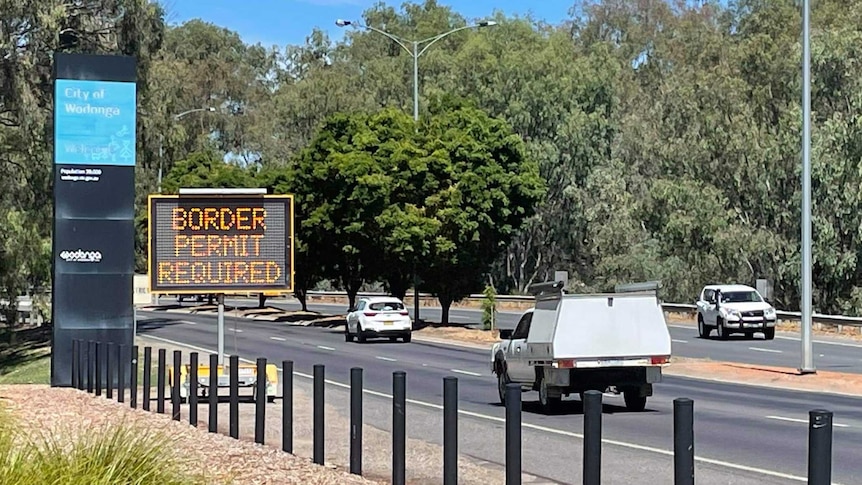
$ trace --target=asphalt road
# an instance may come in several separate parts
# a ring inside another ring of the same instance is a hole
[[[688,397],[695,401],[696,451],[700,459],[697,471],[698,483],[762,484],[767,483],[799,483],[807,473],[807,419],[809,409],[825,408],[835,412],[833,480],[840,484],[862,483],[862,467],[858,450],[862,448],[862,399],[719,383],[665,376],[643,413],[627,413],[619,396],[606,396],[603,420],[603,435],[606,440],[603,450],[603,483],[645,483],[645,472],[653,473],[652,482],[672,483],[673,398]],[[313,364],[325,364],[327,379],[348,384],[350,367],[363,367],[365,388],[386,395],[391,391],[392,371],[406,370],[409,405],[408,430],[409,436],[440,442],[439,407],[442,403],[442,377],[450,375],[458,377],[461,414],[461,452],[486,460],[502,464],[504,454],[503,427],[504,409],[497,401],[496,382],[488,367],[489,356],[484,351],[424,343],[346,343],[339,329],[299,327],[276,323],[227,318],[226,353],[236,352],[247,360],[265,356],[270,361],[294,360],[296,373],[311,374]],[[524,393],[523,470],[563,483],[579,483],[582,418],[580,401],[570,398],[560,414],[548,417],[537,412],[536,393]],[[139,334],[184,343],[214,352],[216,344],[216,318],[211,315],[191,315],[160,312],[139,312]]]
[[[797,335],[778,332],[774,340],[766,341],[759,333],[753,338],[735,335],[726,341],[716,340],[714,331],[710,339],[700,339],[694,325],[675,325],[670,326],[673,355],[681,357],[700,358],[758,365],[799,368],[802,361],[802,344]],[[818,338],[814,339],[813,347],[815,367],[820,370],[840,372],[862,373],[862,342],[856,343],[840,338]],[[450,323],[478,326],[481,321],[481,310],[452,308],[450,312]],[[514,328],[521,314],[515,312],[498,312],[498,321],[501,328]],[[345,305],[310,305],[309,310],[334,314],[345,314]],[[419,314],[424,320],[440,322],[441,308],[423,307]],[[271,300],[266,304],[290,310],[300,309],[299,303],[281,300]],[[226,303],[232,305],[254,306],[258,302],[249,300],[233,300]],[[412,305],[409,311],[413,316]]]

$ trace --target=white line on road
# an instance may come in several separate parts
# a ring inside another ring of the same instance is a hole
[[[695,455],[695,461],[738,470],[806,483],[809,478],[776,471],[708,458]],[[602,443],[616,446],[659,454],[668,457],[674,457],[674,451],[621,441],[603,438]],[[557,435],[582,439],[585,435],[577,433],[546,427],[529,423],[522,422],[522,427]],[[216,353],[216,351],[158,337],[147,335],[139,338],[155,340],[205,353]],[[501,423],[505,423],[505,419],[498,417],[458,409],[459,414],[485,420]],[[442,405],[409,399],[405,399],[408,403],[438,410],[443,410]],[[392,395],[368,389],[363,389],[363,393],[387,399],[393,399]],[[327,384],[346,389],[350,389],[350,384],[324,379]],[[293,371],[294,376],[312,380],[314,375]],[[248,359],[239,359],[246,363],[256,363]],[[283,372],[283,369],[277,367],[278,371]]]
[[[335,349],[335,348],[319,345],[316,346],[316,347],[323,350],[334,351]]]
[[[285,338],[277,337],[273,337],[275,336],[269,338],[272,340],[281,341],[286,341],[286,339]]]
[[[240,329],[231,329],[231,331],[238,333],[242,333],[244,331]]]
[[[480,377],[483,375],[478,373],[467,371],[456,369],[450,369],[451,372],[467,375],[476,377]]]
[[[396,362],[397,361],[396,359],[382,356],[375,356],[375,358],[380,360],[392,362]]]
[[[755,351],[773,353],[783,353],[783,351],[779,350],[772,349],[768,349],[756,347],[749,347],[748,349]]]
[[[672,342],[681,343],[688,343],[688,341],[679,339],[672,339]]]
[[[784,417],[780,416],[766,416],[766,418],[776,420],[786,421],[800,423],[807,424],[810,422],[804,419]],[[841,424],[833,422],[833,426],[835,427],[846,428],[850,425]]]

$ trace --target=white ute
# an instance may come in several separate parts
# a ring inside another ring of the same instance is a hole
[[[645,408],[647,397],[653,394],[652,384],[661,381],[662,368],[670,363],[671,340],[661,304],[656,294],[657,286],[652,283],[628,285],[626,289],[617,288],[615,293],[601,294],[564,294],[562,282],[545,282],[530,287],[536,298],[534,306],[523,314],[514,331],[491,348],[491,369],[497,376],[500,402],[505,403],[505,388],[508,383],[520,383],[523,391],[538,391],[540,404],[544,412],[552,411],[566,394],[578,393],[583,401],[583,393],[588,390],[622,394],[628,410],[641,411]]]
[[[732,333],[744,333],[750,337],[757,332],[763,332],[766,340],[773,340],[775,335],[776,312],[774,307],[764,300],[758,291],[750,286],[742,285],[707,285],[702,289],[697,302],[697,310],[698,332],[700,337],[704,338],[709,336],[714,327],[719,339],[725,339]]]

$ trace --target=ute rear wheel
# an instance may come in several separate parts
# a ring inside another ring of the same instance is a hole
[[[543,375],[543,373],[540,373],[539,378],[539,401],[543,412],[548,413],[556,411],[561,406],[562,396],[554,396]]]
[[[642,411],[645,409],[647,398],[647,396],[641,396],[638,390],[628,390],[624,392],[624,401],[627,409],[631,411],[638,412]]]

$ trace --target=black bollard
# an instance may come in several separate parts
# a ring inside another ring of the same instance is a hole
[[[96,378],[95,395],[100,397],[102,394],[102,367],[101,362],[103,355],[103,350],[101,342],[97,341],[95,345],[95,380]]]
[[[94,376],[95,354],[95,343],[92,341],[88,341],[87,348],[87,393],[94,393]]]
[[[283,399],[282,434],[283,451],[293,453],[293,362],[289,360],[282,361]]]
[[[198,425],[198,352],[190,352],[189,376],[189,424],[195,427]]]
[[[139,349],[137,345],[132,346],[130,372],[130,407],[134,409],[137,407],[137,397],[138,391],[137,387],[138,377],[138,355]]]
[[[325,369],[323,365],[318,364],[313,366],[313,460],[315,464],[323,464],[324,458],[324,442],[325,438],[324,429],[324,389]]]
[[[119,403],[123,403],[125,400],[125,392],[126,388],[125,383],[125,366],[127,351],[127,345],[119,345],[117,357],[117,398]]]
[[[181,350],[174,350],[173,355],[173,382],[171,399],[172,397],[172,420],[179,421],[181,417],[181,377],[182,355]]]
[[[115,345],[111,342],[106,343],[106,353],[105,358],[106,366],[106,382],[105,380],[106,399],[113,399],[114,377],[114,351]]]
[[[257,369],[256,380],[256,393],[255,434],[255,443],[261,444],[265,444],[265,416],[267,399],[266,380],[266,370],[267,360],[264,358],[258,358],[256,364]]]
[[[521,414],[522,410],[521,395],[521,388],[519,384],[510,383],[506,385],[505,400],[505,404],[506,408],[505,413],[506,418],[505,425],[505,449],[506,485],[520,485],[522,480],[521,461],[522,450],[521,427]]]
[[[209,359],[208,396],[209,400],[208,409],[208,431],[212,433],[216,433],[218,429],[218,390],[219,386],[218,367],[218,354],[210,354]]]
[[[458,381],[456,377],[444,377],[444,407],[443,411],[444,415],[443,420],[443,462],[444,466],[443,481],[443,485],[456,485],[458,480]]]
[[[816,409],[809,412],[809,442],[808,465],[808,485],[831,485],[832,455],[833,413],[827,410]]]
[[[87,363],[85,353],[86,355],[85,343],[83,340],[79,340],[78,347],[78,390],[82,390],[82,391],[86,389],[84,381],[85,373],[84,369]]]
[[[363,369],[355,367],[351,369],[351,381],[350,388],[351,392],[350,407],[351,424],[350,425],[350,474],[362,475],[362,449],[363,401],[362,397],[363,383]]]
[[[395,371],[393,374],[393,446],[392,483],[395,485],[404,485],[406,476],[406,373],[403,371]]]
[[[595,390],[589,390],[584,393],[583,411],[584,413],[584,446],[583,457],[584,461],[583,465],[584,469],[583,480],[584,485],[600,485],[601,481],[601,452],[602,418],[602,393]]]
[[[229,412],[229,431],[231,438],[239,439],[239,422],[238,418],[239,410],[238,381],[239,359],[238,355],[230,355],[230,367]]]
[[[72,388],[77,389],[78,387],[78,381],[77,377],[78,371],[78,362],[79,342],[76,338],[72,342],[72,355],[71,378],[71,384]]]
[[[151,347],[145,345],[144,352],[143,379],[143,401],[142,406],[143,410],[150,411],[151,389],[151,370],[152,362]]]
[[[693,401],[687,398],[678,398],[673,401],[674,407],[674,485],[694,485],[694,454]]]
[[[166,368],[166,349],[158,349],[157,378],[157,413],[163,414],[165,411],[165,390]]]

